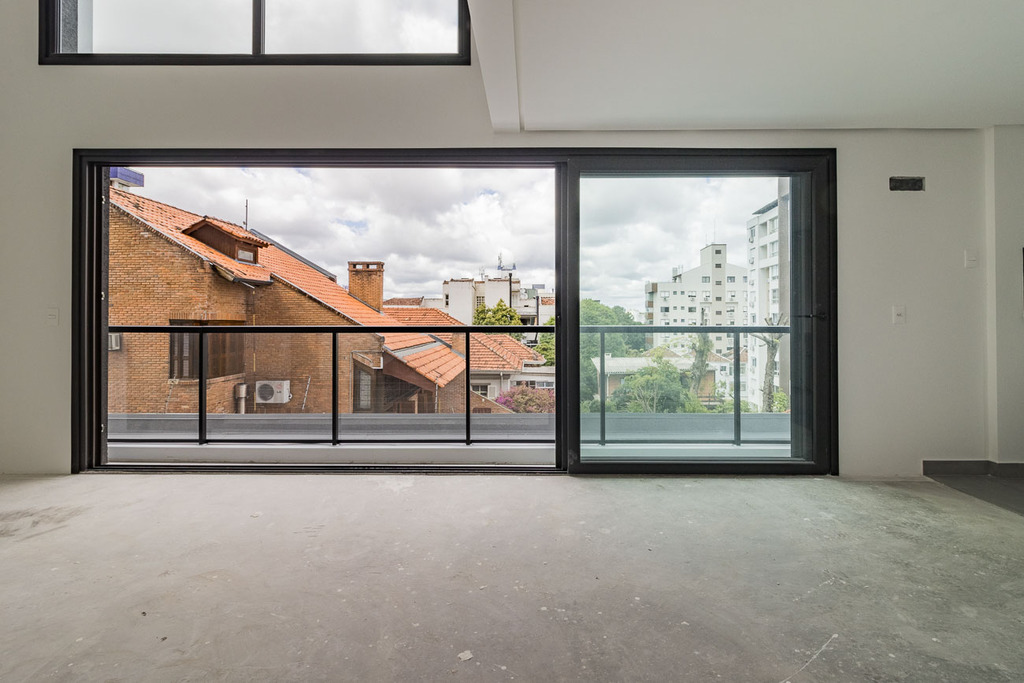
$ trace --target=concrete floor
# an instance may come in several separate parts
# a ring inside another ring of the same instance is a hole
[[[1024,517],[933,482],[869,483],[830,478],[573,478],[561,476],[108,475],[43,478],[0,477],[0,681],[119,681],[743,681],[808,683],[826,681],[1024,681]]]

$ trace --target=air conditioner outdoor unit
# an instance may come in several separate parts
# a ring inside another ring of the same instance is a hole
[[[289,380],[273,380],[271,381],[257,381],[255,384],[255,403],[260,404],[280,404],[287,403],[292,397]]]

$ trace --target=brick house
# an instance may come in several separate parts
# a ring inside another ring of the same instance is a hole
[[[348,289],[332,274],[265,235],[219,219],[199,215],[111,187],[108,240],[109,258],[108,325],[322,325],[363,327],[404,324],[383,312],[383,263],[374,261],[350,262]],[[338,335],[339,413],[462,413],[465,409],[465,356],[459,347],[459,334],[446,340],[420,333],[381,334],[370,332]],[[331,337],[327,334],[212,334],[208,337],[208,413],[325,413],[331,410]],[[197,334],[128,333],[112,336],[108,356],[108,413],[195,413],[198,406],[198,365]],[[258,382],[288,383],[270,402],[255,394]],[[473,408],[497,406],[474,394]]]

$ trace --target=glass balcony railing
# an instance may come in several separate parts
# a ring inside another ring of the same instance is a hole
[[[598,454],[601,446],[710,445],[752,446],[759,445],[782,446],[791,442],[789,367],[789,326],[610,326],[582,325],[580,340],[581,393],[580,428],[584,456]],[[776,457],[779,450],[772,448],[765,451]]]
[[[553,326],[404,326],[382,327],[330,326],[248,326],[219,325],[111,326],[107,361],[107,442],[112,443],[310,443],[321,444],[378,443],[553,444],[555,440],[555,373],[542,356],[519,342],[516,335],[551,335]]]

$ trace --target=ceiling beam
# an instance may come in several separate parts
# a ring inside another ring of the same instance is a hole
[[[473,35],[493,129],[497,132],[518,132],[522,129],[521,123],[516,46],[514,0],[468,0]]]

